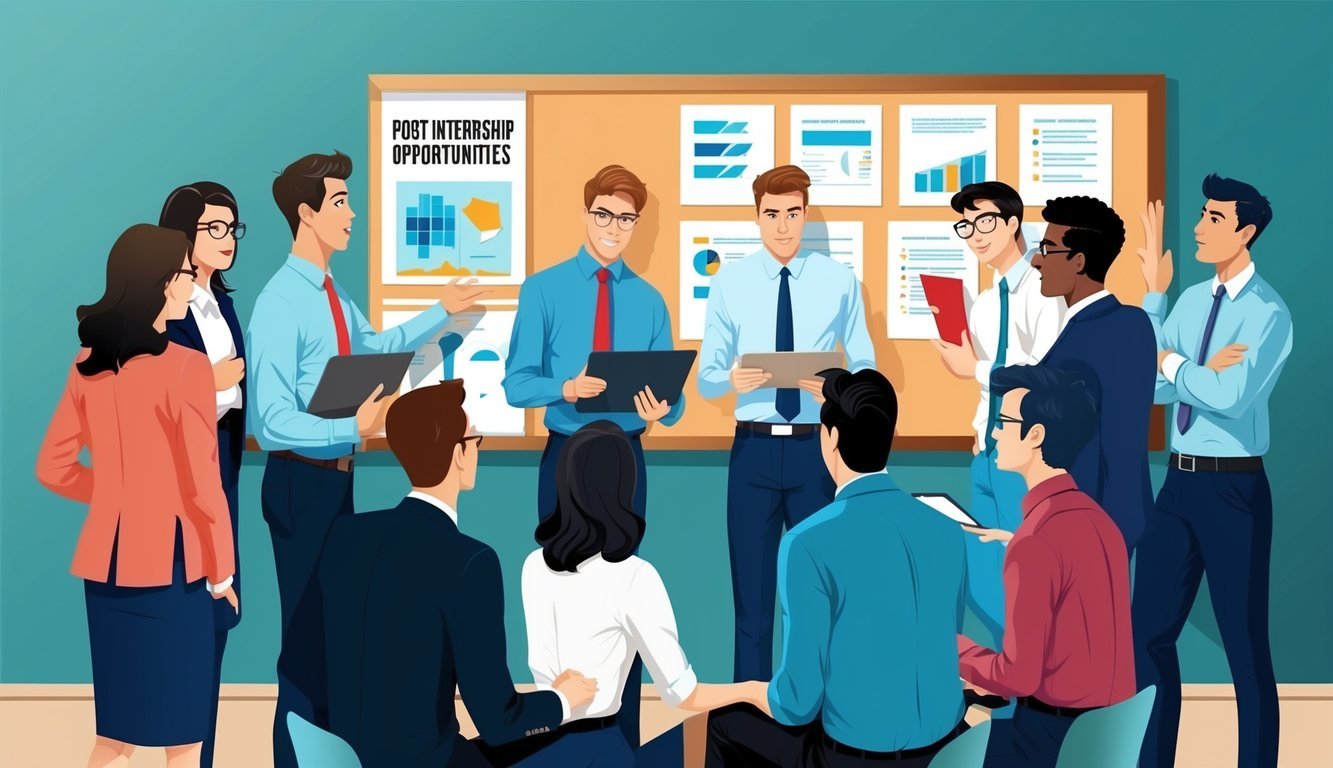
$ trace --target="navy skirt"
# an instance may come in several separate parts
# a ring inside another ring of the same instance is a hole
[[[205,741],[210,731],[210,698],[216,695],[212,682],[214,660],[215,626],[212,601],[203,579],[186,584],[180,531],[177,527],[172,583],[168,586],[141,588],[85,581],[85,597],[88,621],[96,713],[96,731],[99,736],[138,746],[175,746]],[[117,568],[114,548],[110,572],[113,581]]]

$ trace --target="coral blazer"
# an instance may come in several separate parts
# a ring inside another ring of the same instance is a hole
[[[219,472],[214,380],[207,356],[171,342],[162,354],[137,356],[124,364],[118,373],[106,372],[87,378],[73,367],[39,453],[36,472],[40,482],[55,493],[90,505],[70,570],[76,577],[107,583],[113,550],[118,553],[114,584],[131,588],[171,585],[177,522],[182,531],[186,580],[206,579],[218,584],[233,574],[235,560],[230,517]],[[80,452],[87,446],[92,466],[80,462]],[[89,354],[85,349],[76,362]]]

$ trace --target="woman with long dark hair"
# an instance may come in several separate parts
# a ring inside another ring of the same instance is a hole
[[[538,525],[535,536],[542,548],[528,557],[523,569],[522,589],[528,636],[529,664],[538,688],[552,689],[559,670],[573,669],[598,682],[593,702],[570,713],[569,721],[549,737],[540,750],[515,765],[522,767],[615,768],[634,765],[634,756],[616,720],[626,685],[639,685],[626,679],[636,654],[642,657],[664,701],[687,709],[706,710],[763,697],[763,683],[700,685],[680,647],[673,608],[660,576],[653,566],[634,554],[645,532],[645,521],[634,512],[633,500],[638,480],[636,458],[628,436],[613,422],[598,420],[577,431],[563,446],[557,464],[557,504],[555,513]]]
[[[222,275],[235,264],[238,242],[246,233],[234,195],[223,185],[208,181],[200,181],[174,189],[163,204],[158,226],[182,232],[192,244],[192,258],[197,270],[187,312],[182,318],[168,322],[168,338],[175,343],[206,354],[212,366],[216,400],[218,455],[222,482],[229,508],[236,562],[232,585],[239,598],[241,592],[238,503],[239,472],[245,445],[244,377],[245,367],[244,332],[234,309],[231,290]],[[241,616],[225,603],[214,603],[216,626],[213,684],[210,694],[210,726],[200,759],[201,768],[211,768],[213,763],[217,713],[222,664],[229,630],[238,624]]]
[[[213,600],[225,600],[236,611],[239,601],[230,585],[235,565],[229,513],[218,466],[213,372],[205,355],[168,342],[167,323],[186,314],[196,272],[190,260],[191,244],[182,233],[141,223],[120,235],[108,256],[105,294],[94,304],[78,307],[80,351],[38,454],[37,479],[57,494],[90,505],[70,570],[84,580],[95,698],[97,740],[88,763],[91,768],[125,765],[136,746],[166,747],[168,768],[198,767],[201,744],[207,734],[214,637]],[[90,452],[90,466],[79,458],[85,447]]]

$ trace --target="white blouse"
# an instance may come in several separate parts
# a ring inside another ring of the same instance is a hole
[[[530,667],[537,687],[548,691],[558,674],[569,668],[597,681],[598,689],[590,705],[572,712],[571,719],[598,718],[618,713],[630,666],[636,653],[642,657],[663,700],[676,707],[693,693],[698,681],[680,646],[673,609],[661,578],[653,566],[635,555],[619,563],[606,562],[599,554],[579,565],[577,573],[550,571],[540,549],[527,557],[522,574],[522,592],[527,628]]]

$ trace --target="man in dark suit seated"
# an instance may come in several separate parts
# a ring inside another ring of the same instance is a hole
[[[1153,503],[1148,466],[1148,429],[1156,385],[1157,345],[1151,321],[1142,308],[1124,305],[1105,289],[1106,276],[1126,240],[1124,225],[1117,213],[1103,202],[1093,197],[1077,196],[1049,200],[1042,214],[1048,225],[1030,265],[1040,273],[1042,295],[1065,298],[1064,328],[1042,363],[1078,373],[1092,391],[1100,414],[1096,430],[1070,470],[1079,488],[1108,513],[1124,537],[1130,552],[1143,532],[1147,510]]]
[[[388,442],[414,489],[396,508],[339,518],[329,535],[319,568],[319,587],[324,609],[330,728],[353,747],[365,768],[489,766],[506,762],[488,747],[555,731],[572,711],[591,702],[596,683],[568,670],[555,679],[554,690],[517,694],[507,665],[501,571],[497,555],[488,545],[460,533],[457,522],[458,496],[474,486],[481,435],[469,434],[462,381],[454,380],[408,392],[390,407],[386,423]],[[459,734],[454,701],[456,685],[485,744],[464,740]]]

